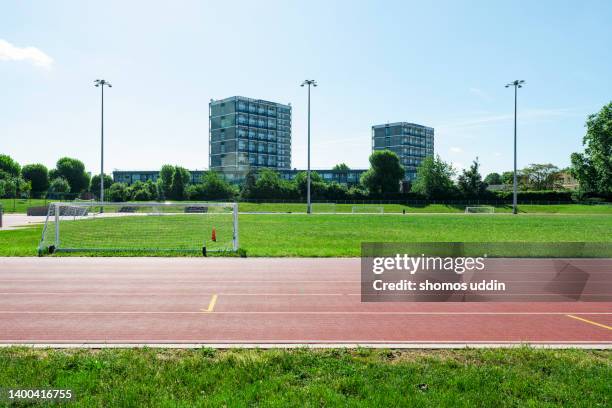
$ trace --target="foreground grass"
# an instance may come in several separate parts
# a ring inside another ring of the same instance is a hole
[[[501,215],[455,215],[451,214],[429,215],[348,215],[262,214],[241,214],[239,218],[240,247],[247,251],[248,256],[291,256],[338,257],[359,256],[361,242],[504,242],[612,242],[612,217],[604,215],[527,215],[523,216]],[[0,256],[35,256],[42,227],[37,226],[20,230],[0,231]],[[177,240],[183,239],[180,229],[168,235]],[[151,253],[156,256],[169,255],[168,253]],[[117,225],[116,231],[123,231],[122,225]],[[96,229],[88,228],[89,233],[95,234]],[[119,217],[112,222],[123,222]],[[208,239],[205,231],[202,238]],[[90,221],[70,221],[76,223]],[[146,242],[146,237],[139,240]]]
[[[462,407],[475,406],[552,406],[601,407],[609,406],[612,393],[612,384],[609,380],[612,367],[612,351],[509,349],[437,351],[361,350],[236,350],[218,351],[210,349],[188,350],[138,349],[93,351],[83,350],[41,350],[21,348],[0,349],[0,387],[72,389],[74,396],[73,406],[104,407],[176,406],[181,407],[206,406],[361,406],[365,407],[400,406]]]

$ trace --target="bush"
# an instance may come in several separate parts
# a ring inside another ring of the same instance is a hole
[[[146,181],[148,182],[137,181],[127,188],[126,196],[126,200],[141,201],[152,201],[157,199],[157,185],[150,180]]]
[[[28,198],[31,190],[31,185],[29,181],[27,181],[20,177],[13,177],[7,176],[6,177],[7,173],[3,173],[4,178],[0,178],[0,182],[2,194],[0,196],[4,198]]]
[[[92,175],[90,183],[89,190],[89,191],[99,198],[100,190],[100,176],[101,175],[97,174],[93,176]],[[105,174],[104,175],[104,187],[105,191],[109,189],[115,181],[109,175]]]
[[[517,195],[518,200],[529,201],[573,201],[573,192],[571,191],[541,190],[543,191],[519,191]],[[499,191],[495,192],[496,198],[502,200],[512,200],[513,195],[513,191]]]
[[[328,185],[317,172],[311,171],[311,199],[324,199],[329,198],[327,194]],[[307,181],[308,177],[307,172],[303,171],[298,173],[293,181],[299,195],[303,199],[307,199]]]
[[[258,174],[255,184],[249,194],[250,196],[244,198],[267,199],[295,199],[299,197],[295,182],[283,180],[280,176],[278,172],[270,169],[262,169]]]
[[[70,186],[66,179],[59,177],[52,180],[49,187],[49,192],[54,193],[68,193],[70,190]]]
[[[218,200],[222,199],[233,200],[237,194],[236,188],[223,179],[214,171],[210,171],[203,175],[201,184],[191,185],[187,187],[187,198],[195,200]]]
[[[129,196],[128,186],[124,183],[114,183],[108,190],[107,195],[108,193],[108,199],[113,202],[123,202],[128,200]]]

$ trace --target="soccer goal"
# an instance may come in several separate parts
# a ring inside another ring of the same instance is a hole
[[[465,213],[486,213],[488,214],[495,213],[495,208],[491,206],[469,206],[465,208]]]
[[[311,212],[314,213],[336,213],[336,203],[312,203],[311,206]]]
[[[383,214],[384,212],[384,207],[380,206],[366,205],[358,205],[356,206],[352,206],[352,213],[355,214]]]
[[[174,251],[187,252],[206,252],[236,251],[238,247],[238,211],[236,203],[143,203],[57,202],[50,204],[38,249],[40,255],[47,253],[62,252],[109,251],[133,253]]]

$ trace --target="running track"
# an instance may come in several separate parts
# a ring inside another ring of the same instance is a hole
[[[206,345],[218,346],[264,347],[305,345],[320,347],[355,345],[382,347],[420,347],[503,346],[528,343],[533,345],[612,348],[612,303],[360,303],[360,259],[168,258],[0,258],[0,345],[29,344],[62,347],[76,345],[94,347],[151,345],[192,347]]]

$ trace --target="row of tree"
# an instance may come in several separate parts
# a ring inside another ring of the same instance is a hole
[[[397,155],[390,151],[374,151],[369,159],[370,167],[361,177],[359,184],[351,187],[335,182],[325,182],[317,172],[311,173],[311,194],[313,199],[327,199],[332,200],[380,198],[403,198],[446,199],[476,198],[491,199],[501,196],[486,189],[490,185],[509,185],[513,183],[514,172],[490,173],[483,179],[480,173],[478,158],[474,160],[471,166],[458,174],[453,167],[438,156],[424,159],[418,169],[416,179],[399,193],[404,175],[404,170]],[[243,184],[239,187],[230,184],[213,171],[206,172],[201,181],[193,184],[188,170],[179,166],[163,165],[157,181],[137,182],[129,186],[123,183],[114,183],[110,176],[104,174],[104,185],[108,189],[107,198],[114,201],[180,200],[189,199],[199,200],[230,199],[304,199],[306,195],[307,174],[301,171],[293,180],[285,180],[276,172],[269,169],[253,170],[248,173]],[[74,158],[62,157],[50,171],[43,164],[30,164],[22,167],[9,156],[0,154],[0,197],[32,196],[39,197],[49,193],[78,195],[88,192],[97,197],[100,186],[100,176],[89,177],[82,162]],[[568,170],[579,182],[581,193],[595,195],[609,199],[612,195],[612,101],[595,115],[590,115],[586,123],[587,132],[583,140],[585,147],[584,153],[575,153],[571,155],[572,166]],[[552,164],[531,164],[517,173],[519,188],[524,191],[549,191],[561,188],[561,170]],[[344,163],[336,166],[336,170],[350,170]]]
[[[49,170],[42,164],[29,164],[22,167],[8,155],[0,154],[0,197],[27,197],[31,196],[38,197],[44,196],[48,193],[72,193],[76,195],[89,190],[92,183],[83,163],[76,159],[65,157],[58,160],[55,168]]]

